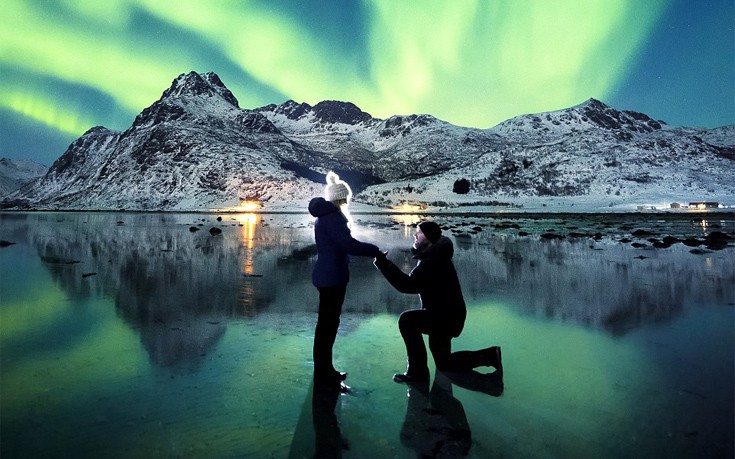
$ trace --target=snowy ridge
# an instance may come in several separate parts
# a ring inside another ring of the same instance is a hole
[[[0,158],[0,197],[6,195],[39,178],[48,171],[48,167],[29,160],[15,160],[4,158]]]
[[[524,115],[512,118],[503,122],[492,128],[488,131],[510,138],[516,137],[527,138],[531,136],[540,139],[552,139],[577,133],[604,130],[616,132],[620,140],[629,140],[637,134],[647,134],[664,128],[667,124],[652,119],[645,114],[629,111],[618,111],[593,98],[571,108],[539,114]]]
[[[325,172],[333,169],[352,185],[357,205],[378,209],[395,209],[408,203],[408,209],[478,209],[501,206],[529,209],[551,206],[561,208],[620,209],[708,200],[735,206],[735,180],[732,173],[735,160],[735,126],[706,129],[670,126],[638,112],[617,110],[593,99],[563,110],[518,116],[486,130],[458,127],[426,114],[400,115],[378,120],[349,102],[323,101],[313,106],[292,101],[249,110],[240,108],[237,100],[215,73],[191,73],[179,75],[157,101],[140,113],[130,128],[120,133],[96,126],[76,140],[41,179],[7,196],[0,204],[4,208],[172,210],[202,210],[234,208],[244,201],[256,201],[269,210],[303,210],[311,197],[322,194]]]

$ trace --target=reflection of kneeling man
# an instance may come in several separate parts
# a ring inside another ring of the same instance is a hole
[[[452,395],[452,383],[438,372],[430,392],[428,382],[413,384],[409,385],[406,415],[400,432],[401,444],[418,452],[417,457],[466,457],[470,450],[472,442],[471,432],[464,409],[461,402]]]
[[[375,259],[375,265],[392,285],[400,292],[419,294],[422,308],[403,312],[399,319],[399,328],[406,346],[408,365],[405,373],[393,375],[394,381],[407,383],[428,381],[429,375],[427,356],[422,334],[428,334],[430,348],[438,370],[459,372],[468,371],[480,366],[492,366],[502,373],[501,349],[496,346],[477,351],[451,352],[451,339],[459,336],[463,328],[466,316],[466,308],[457,274],[452,262],[453,245],[450,239],[441,235],[441,228],[435,222],[425,221],[418,224],[413,251],[417,264],[408,275],[403,272],[383,254]]]

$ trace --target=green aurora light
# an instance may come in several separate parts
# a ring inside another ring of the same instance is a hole
[[[381,0],[343,3],[342,23],[333,17],[321,24],[317,16],[338,5],[328,2],[310,17],[303,11],[321,7],[316,3],[264,2],[181,0],[174,5],[154,0],[80,0],[48,1],[6,0],[0,26],[0,71],[17,77],[0,79],[0,112],[46,125],[68,135],[78,135],[97,123],[124,130],[135,115],[156,100],[176,75],[190,71],[216,71],[246,109],[292,99],[313,104],[323,100],[348,100],[378,118],[399,114],[428,113],[454,124],[485,129],[516,115],[566,108],[594,96],[605,101],[628,83],[629,74],[672,2],[661,0],[642,2],[631,0],[543,1],[537,0],[400,2]],[[61,92],[58,87],[24,84],[28,81],[51,80],[86,90],[86,95]],[[115,104],[108,116],[99,116],[91,91]]]

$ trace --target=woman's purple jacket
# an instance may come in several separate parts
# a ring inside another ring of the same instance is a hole
[[[317,287],[328,287],[346,285],[349,280],[349,271],[348,266],[350,259],[349,255],[375,257],[380,254],[379,248],[373,244],[361,242],[353,238],[349,230],[347,217],[334,205],[320,196],[311,200],[308,208],[311,215],[315,217],[315,237],[318,253],[317,260],[312,275],[312,284]]]

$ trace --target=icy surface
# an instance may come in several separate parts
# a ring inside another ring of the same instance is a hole
[[[502,387],[483,377],[480,385],[432,371],[432,392],[393,383],[390,375],[405,369],[404,347],[397,329],[397,314],[417,305],[417,297],[394,292],[366,258],[355,258],[335,351],[335,366],[349,372],[350,394],[332,396],[313,392],[311,354],[317,295],[309,280],[315,255],[310,217],[302,214],[217,214],[103,213],[0,213],[0,240],[15,243],[0,248],[0,407],[0,457],[312,457],[316,450],[335,449],[345,457],[415,457],[418,453],[443,457],[732,457],[733,425],[735,262],[733,241],[706,247],[707,235],[735,232],[733,214],[498,216],[444,216],[437,218],[456,245],[455,261],[468,304],[468,322],[454,350],[502,345],[505,371]],[[378,216],[357,214],[354,234],[389,251],[389,257],[407,271],[415,264],[408,252],[417,215]],[[695,248],[679,242],[656,249],[666,236],[703,241]]]

